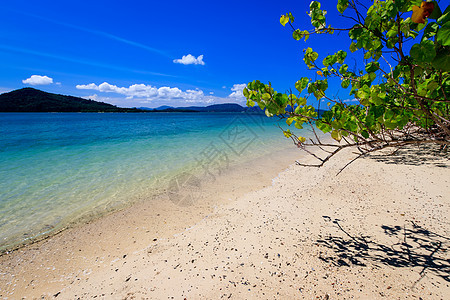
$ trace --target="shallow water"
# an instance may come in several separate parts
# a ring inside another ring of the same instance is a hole
[[[292,146],[291,142],[285,138],[277,126],[277,121],[261,115],[249,115],[242,113],[141,113],[134,114],[120,113],[105,114],[88,113],[0,113],[0,249],[8,249],[27,241],[59,230],[70,224],[95,218],[109,211],[118,209],[141,199],[147,199],[160,190],[164,190],[175,176],[184,172],[195,172],[214,177],[235,164]]]

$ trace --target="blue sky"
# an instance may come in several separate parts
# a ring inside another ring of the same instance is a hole
[[[295,15],[297,27],[311,28],[307,14],[310,1],[111,1],[56,1],[42,0],[38,1],[5,1],[0,12],[0,92],[31,86],[45,91],[90,98],[124,107],[157,107],[161,105],[184,106],[231,102],[245,104],[241,91],[244,84],[256,79],[266,82],[270,80],[277,91],[284,91],[293,87],[296,80],[303,76],[316,77],[315,71],[308,71],[302,60],[302,50],[308,46],[319,52],[321,58],[340,49],[347,49],[350,43],[346,33],[335,34],[332,40],[324,36],[311,37],[308,42],[292,40],[291,30],[280,25],[279,20],[280,15],[290,11]],[[334,1],[322,1],[322,8],[328,11],[327,22],[339,26],[345,26],[349,21],[338,16]],[[330,90],[346,99],[348,92],[339,90],[339,82],[331,83]]]

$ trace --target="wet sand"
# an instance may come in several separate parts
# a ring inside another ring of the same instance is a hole
[[[312,158],[294,149],[226,170],[220,177],[202,183],[198,191],[195,184],[156,200],[144,201],[85,225],[67,230],[51,238],[28,246],[1,257],[0,296],[4,298],[87,299],[95,298],[114,299],[290,299],[294,298],[317,299],[448,299],[450,295],[450,166],[447,156],[432,157],[413,149],[402,151],[393,156],[374,156],[358,160],[336,177],[337,172],[352,158],[351,153],[342,153],[320,169],[303,167],[292,164],[296,158],[306,162]],[[192,202],[178,202],[173,194]]]

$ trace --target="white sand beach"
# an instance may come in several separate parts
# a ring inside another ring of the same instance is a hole
[[[162,198],[159,203],[145,201],[91,223],[67,230],[51,238],[22,248],[1,257],[0,297],[7,299],[240,299],[450,299],[450,166],[447,154],[427,155],[431,150],[412,148],[390,156],[375,155],[357,160],[336,177],[337,172],[353,157],[348,152],[338,155],[322,168],[303,167],[293,164],[294,160],[311,161],[310,157],[295,149],[263,160],[254,161],[225,173],[223,177],[201,187],[200,200],[189,206],[180,206]]]

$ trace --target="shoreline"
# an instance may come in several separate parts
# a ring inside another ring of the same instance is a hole
[[[351,157],[348,152],[340,155],[320,169],[299,167],[283,157],[263,163],[246,165],[232,174],[224,174],[225,182],[217,181],[215,186],[205,186],[205,201],[189,207],[177,206],[175,211],[162,205],[158,214],[143,203],[72,230],[68,230],[57,236],[0,258],[3,275],[0,285],[1,297],[24,296],[69,299],[113,296],[131,299],[135,297],[166,298],[171,296],[177,298],[257,298],[328,297],[332,299],[365,298],[445,298],[450,295],[449,271],[450,209],[449,158],[419,157],[410,149],[393,157],[374,156],[356,161],[336,177],[336,173]],[[291,156],[308,160],[304,153],[295,149]],[[246,177],[243,169],[255,175]],[[151,228],[151,224],[159,224],[158,228]],[[279,173],[273,166],[278,164]]]
[[[229,164],[225,166],[217,166],[218,174],[207,173],[203,174],[201,168],[193,166],[195,162],[186,165],[184,171],[178,170],[173,170],[161,177],[158,177],[147,189],[144,193],[132,194],[128,202],[114,206],[99,212],[92,212],[87,211],[75,218],[67,218],[74,220],[68,222],[64,225],[57,225],[55,231],[51,230],[45,232],[41,232],[34,236],[29,237],[8,247],[0,248],[0,257],[21,249],[46,240],[72,229],[95,222],[110,215],[131,209],[134,205],[141,205],[145,202],[152,201],[160,205],[164,202],[170,200],[176,206],[192,206],[196,203],[181,203],[172,198],[173,194],[175,197],[182,196],[184,192],[191,193],[193,188],[200,190],[204,190],[207,185],[214,184],[218,177],[220,181],[227,181],[226,176],[230,173],[234,173],[259,160],[274,160],[274,162],[285,160],[276,158],[279,152],[288,155],[290,160],[294,161],[299,151],[297,148],[293,147],[275,148],[256,157],[256,158],[244,155],[236,157],[228,162]],[[169,189],[173,188],[173,179],[182,179],[187,174],[195,180],[187,183],[183,190],[178,190],[174,193],[170,193]],[[196,202],[201,201],[206,201],[205,196],[195,191],[192,196],[197,197]],[[269,168],[274,167],[267,163],[265,166]],[[286,168],[290,165],[282,161]],[[217,204],[226,203],[223,201]],[[207,204],[212,206],[212,203]]]
[[[50,136],[41,144],[21,144],[19,139],[13,138],[8,149],[1,158],[4,163],[1,170],[3,193],[2,212],[5,220],[0,224],[1,232],[0,252],[10,251],[36,240],[41,240],[60,231],[125,208],[133,204],[165,193],[170,180],[187,171],[201,179],[203,169],[214,168],[221,157],[227,158],[226,167],[247,160],[254,153],[260,156],[291,145],[271,123],[243,114],[227,114],[219,117],[215,114],[211,118],[191,120],[189,116],[182,114],[161,128],[156,134],[152,131],[157,125],[158,118],[119,118],[117,128],[133,127],[136,122],[147,123],[136,137],[124,136],[119,131],[105,132],[98,129],[117,119],[91,118],[82,117],[74,118],[76,122],[91,124],[88,135],[83,135],[80,141],[63,132],[65,118],[51,118],[45,123],[40,117],[31,124],[49,124],[54,121],[58,124],[56,131],[62,134]],[[193,121],[186,134],[178,134],[174,127],[180,119]],[[27,132],[49,132],[47,127],[29,125]],[[61,137],[63,147],[53,146],[53,139]],[[199,130],[202,124],[208,127],[206,132]],[[14,159],[9,164],[5,163],[11,155]],[[46,155],[52,157],[50,161],[46,161]],[[131,147],[135,153],[128,153]],[[29,135],[30,140],[34,139],[33,135]],[[239,135],[234,134],[239,128]],[[98,137],[98,141],[91,138]]]
[[[80,269],[87,270],[90,266],[98,264],[98,256],[107,257],[122,257],[126,253],[133,252],[145,247],[155,239],[165,239],[186,230],[212,213],[215,207],[229,203],[245,193],[271,184],[272,178],[292,164],[302,151],[292,146],[281,151],[265,154],[257,158],[248,159],[243,161],[234,161],[221,175],[214,179],[206,176],[200,177],[198,173],[194,173],[201,182],[201,193],[194,193],[198,198],[195,203],[187,205],[173,202],[169,197],[166,187],[146,198],[140,198],[124,208],[110,212],[87,222],[79,222],[73,225],[62,229],[50,235],[2,253],[0,257],[0,264],[3,270],[8,269],[2,274],[11,276],[9,281],[5,276],[0,281],[0,297],[5,296],[3,292],[8,292],[15,278],[23,277],[24,281],[13,290],[26,291],[29,285],[23,282],[33,282],[38,278],[44,277],[56,282],[67,273],[74,277]],[[27,268],[34,265],[52,265],[33,273],[29,273]],[[130,235],[131,228],[139,229],[135,234]],[[191,193],[189,184],[186,188],[187,192]],[[67,272],[68,265],[72,272]],[[180,194],[186,192],[181,189]],[[138,240],[137,236],[144,237]],[[70,249],[80,248],[75,251]],[[247,178],[243,182],[242,177]],[[116,227],[116,231],[110,229]]]

